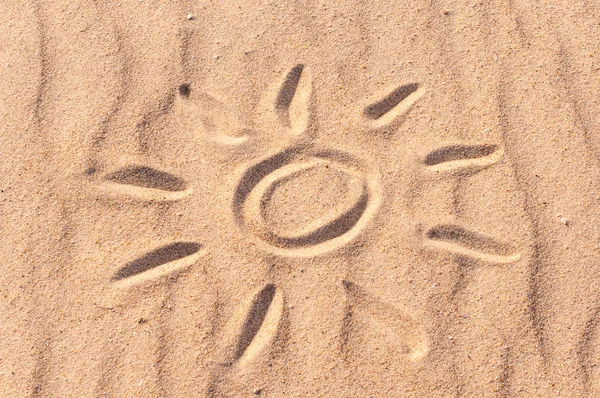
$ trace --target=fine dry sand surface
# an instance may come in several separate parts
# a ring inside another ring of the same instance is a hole
[[[276,1],[254,0],[1,0],[0,5],[0,367],[0,397],[262,397],[599,397],[600,393],[600,3],[592,0],[466,0]]]

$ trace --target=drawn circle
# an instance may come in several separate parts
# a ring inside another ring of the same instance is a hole
[[[306,151],[301,152],[290,149],[263,160],[248,169],[239,181],[234,197],[234,213],[239,224],[244,230],[257,238],[269,248],[281,254],[296,256],[310,256],[334,249],[351,241],[371,218],[379,204],[378,177],[365,162],[345,152],[336,150]]]

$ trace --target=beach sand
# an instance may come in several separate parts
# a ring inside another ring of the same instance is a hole
[[[1,2],[0,89],[0,237],[0,397],[592,397],[600,395],[600,273],[598,269],[600,234],[600,9],[596,1],[576,0],[551,2],[455,0],[291,1],[26,0]]]

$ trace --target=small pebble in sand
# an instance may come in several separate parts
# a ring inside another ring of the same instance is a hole
[[[188,13],[187,16],[187,20],[192,20],[194,19],[194,15],[190,13]]]
[[[569,225],[569,219],[565,218],[567,217],[562,217],[561,216],[560,221],[563,225]]]

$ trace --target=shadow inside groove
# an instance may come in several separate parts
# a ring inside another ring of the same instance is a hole
[[[456,145],[440,148],[428,154],[424,160],[424,164],[428,166],[436,165],[441,163],[454,161],[481,158],[488,156],[495,152],[497,147],[495,145],[487,144],[480,145]]]
[[[286,110],[289,108],[297,90],[303,70],[304,70],[304,65],[300,64],[290,70],[286,77],[285,81],[278,94],[276,101],[276,105],[277,109],[281,109]]]
[[[415,83],[410,83],[412,84],[403,85],[394,90],[394,91],[381,100],[373,104],[366,107],[363,114],[369,119],[376,120],[380,118],[394,108],[411,94],[419,88],[419,84]]]
[[[465,247],[466,248],[484,253],[503,256],[507,256],[512,254],[514,249],[511,245],[499,242],[490,237],[468,230],[456,225],[445,224],[437,226],[427,232],[427,238],[438,241],[443,241]]]
[[[262,325],[270,307],[276,292],[276,287],[272,284],[268,284],[259,292],[253,301],[252,307],[247,316],[244,324],[243,329],[238,341],[234,356],[235,360],[240,359],[259,331]]]
[[[184,180],[169,173],[145,166],[128,166],[105,176],[106,180],[120,184],[136,186],[146,188],[158,189],[168,191],[182,191],[186,189],[187,185]]]
[[[198,252],[202,247],[200,244],[191,242],[178,242],[165,246],[148,253],[142,257],[127,264],[116,273],[112,278],[113,281],[122,280],[170,262],[181,259],[194,254]]]

